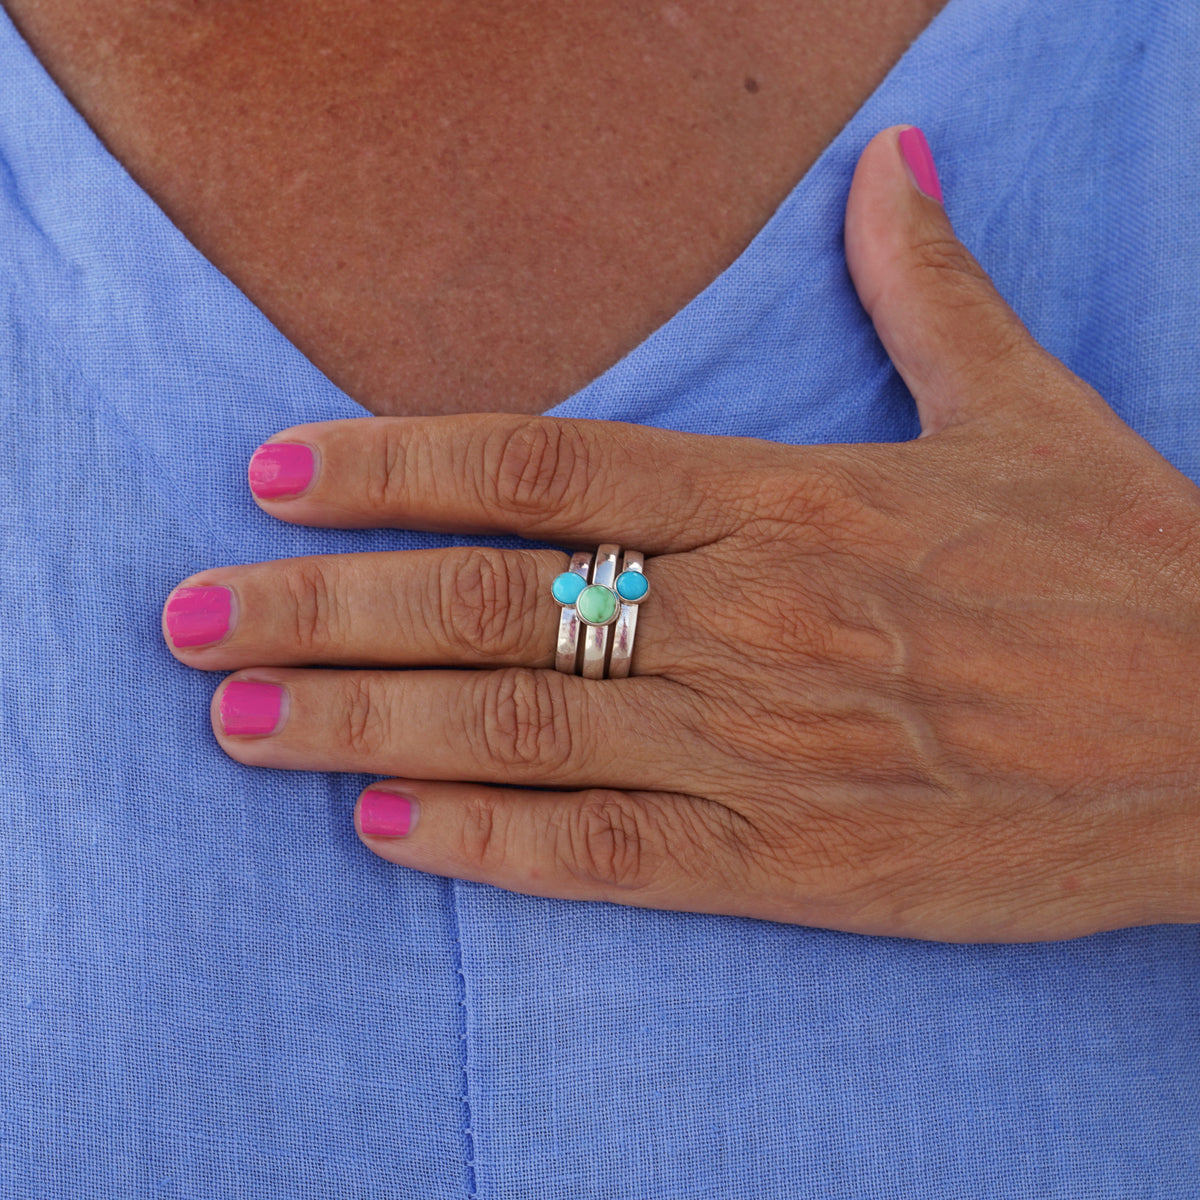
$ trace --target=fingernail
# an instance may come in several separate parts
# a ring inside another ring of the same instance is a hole
[[[932,153],[925,136],[920,128],[912,127],[901,132],[898,139],[901,151],[915,184],[922,193],[940,203],[944,203],[942,191]]]
[[[257,682],[236,681],[227,685],[221,697],[219,712],[224,734],[238,736],[264,736],[275,732],[282,723],[284,690],[281,686]]]
[[[248,470],[249,486],[256,497],[270,499],[298,495],[307,489],[313,478],[315,467],[315,455],[311,448],[303,444],[274,443],[260,446],[251,458]]]
[[[221,586],[179,588],[167,601],[165,619],[168,635],[173,645],[178,648],[194,647],[220,641],[229,631],[232,606],[232,594],[229,588]]]
[[[362,834],[375,837],[404,837],[411,833],[415,825],[418,812],[417,802],[411,797],[389,792],[371,789],[362,794],[359,810],[359,820]]]

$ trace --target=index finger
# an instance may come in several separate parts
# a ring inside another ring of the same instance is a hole
[[[263,510],[290,523],[339,528],[394,527],[466,534],[506,533],[582,545],[613,539],[653,554],[691,549],[726,537],[742,519],[746,467],[761,459],[769,443],[748,439],[699,436],[616,422],[506,415],[472,414],[442,417],[368,417],[302,425],[281,432],[256,451],[249,468],[250,487]]]

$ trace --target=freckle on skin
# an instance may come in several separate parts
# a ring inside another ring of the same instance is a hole
[[[756,79],[747,76],[744,81],[745,90],[749,93],[754,94],[759,91],[759,85]]]

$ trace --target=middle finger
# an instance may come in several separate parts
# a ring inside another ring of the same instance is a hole
[[[257,668],[225,680],[214,696],[211,711],[214,732],[226,754],[247,765],[299,770],[364,772],[409,778],[550,786],[640,787],[663,791],[694,790],[711,755],[694,731],[699,727],[696,702],[688,689],[662,679],[632,679],[615,685],[554,672],[514,668],[492,671],[343,671]],[[680,745],[688,747],[684,763],[678,762]]]

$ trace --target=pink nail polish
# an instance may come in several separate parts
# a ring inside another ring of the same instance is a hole
[[[913,127],[900,133],[898,141],[901,151],[915,183],[922,193],[940,203],[944,203],[942,190],[931,150],[921,129]]]
[[[274,443],[260,446],[251,458],[248,471],[249,486],[256,497],[268,499],[299,495],[311,484],[315,468],[315,455],[311,448],[302,444]]]
[[[167,601],[165,619],[169,638],[176,648],[194,647],[220,641],[229,631],[232,594],[228,588],[221,586],[179,588]]]
[[[225,734],[237,736],[264,736],[275,732],[281,724],[284,690],[281,686],[249,681],[236,681],[227,685],[221,697],[219,709],[221,724]]]
[[[418,807],[414,798],[394,793],[371,789],[362,794],[359,810],[359,820],[362,833],[368,836],[381,837],[403,837],[410,834],[416,822]]]

